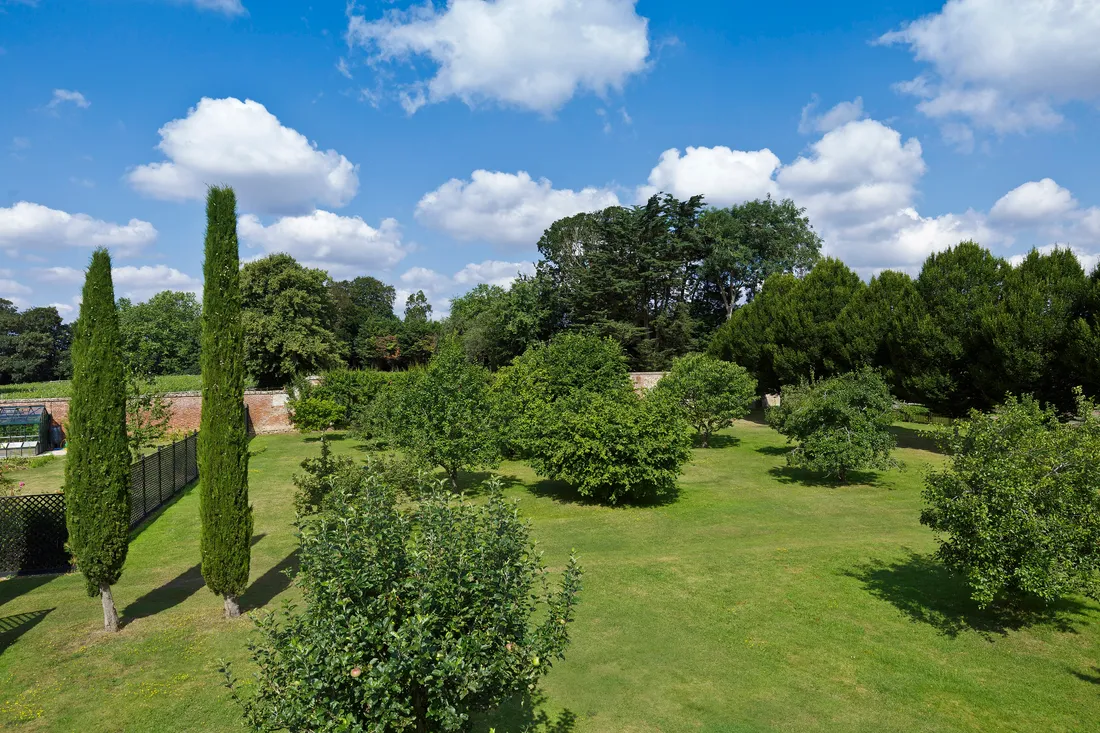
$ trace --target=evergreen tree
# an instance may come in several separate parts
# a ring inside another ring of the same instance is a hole
[[[74,369],[69,418],[69,438],[65,477],[66,515],[70,546],[78,568],[85,578],[90,598],[98,592],[102,600],[105,630],[118,631],[118,618],[110,587],[119,580],[128,549],[131,504],[130,491],[130,459],[126,429],[126,394],[119,323],[114,297],[110,257],[106,249],[97,249],[92,257],[82,294],[83,298],[72,351]]]
[[[200,474],[201,566],[206,585],[215,593],[223,596],[227,618],[239,616],[238,596],[245,590],[249,575],[252,514],[248,499],[247,469],[248,463],[247,438],[243,400],[244,380],[244,338],[242,325],[240,275],[236,222],[235,195],[232,189],[214,187],[208,192],[205,248],[201,362],[203,393],[198,455]]]

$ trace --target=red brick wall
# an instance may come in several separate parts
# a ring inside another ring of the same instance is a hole
[[[255,391],[245,392],[245,403],[248,407],[252,428],[258,434],[289,432],[293,430],[286,406],[286,393],[282,391]],[[199,429],[201,414],[201,392],[179,392],[165,395],[172,406],[172,417],[168,430],[191,432]],[[30,405],[45,405],[55,424],[67,428],[69,404],[68,398],[32,400],[0,400],[1,406]]]

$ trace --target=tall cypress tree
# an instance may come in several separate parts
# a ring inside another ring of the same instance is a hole
[[[116,632],[120,624],[110,588],[120,577],[128,549],[131,504],[130,489],[130,458],[126,429],[126,396],[119,321],[115,303],[109,253],[101,247],[93,254],[82,293],[83,297],[71,352],[73,371],[65,484],[66,514],[70,545],[78,568],[85,578],[89,597],[101,595],[105,630]]]
[[[235,194],[231,188],[212,187],[208,192],[205,246],[201,365],[203,392],[198,454],[200,472],[201,568],[207,586],[215,593],[223,596],[226,618],[240,616],[238,597],[247,585],[250,563],[250,545],[253,523],[247,484],[248,454],[243,398],[244,384],[244,356]]]

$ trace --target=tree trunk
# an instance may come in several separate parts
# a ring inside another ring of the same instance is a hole
[[[428,709],[427,696],[426,691],[422,688],[417,688],[413,693],[413,704],[416,729],[416,733],[429,733],[427,715]]]
[[[224,605],[225,617],[231,619],[240,617],[240,609],[237,596],[227,595],[224,598]]]
[[[119,631],[119,618],[113,600],[113,596],[110,586],[106,583],[100,583],[99,590],[100,588],[101,599],[104,616],[104,627],[106,631],[114,633]]]
[[[453,491],[458,492],[458,469],[448,469],[448,473],[450,480],[451,486]]]
[[[709,448],[710,431],[705,429],[702,433],[702,448]]]

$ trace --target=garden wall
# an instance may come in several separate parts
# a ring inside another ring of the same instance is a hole
[[[287,395],[283,390],[250,390],[245,392],[244,402],[248,408],[251,429],[257,434],[268,434],[293,431],[286,405]],[[169,431],[193,432],[199,429],[201,413],[201,391],[169,393],[164,396],[172,405],[172,418],[169,425]],[[55,425],[60,425],[64,430],[68,420],[69,404],[68,398],[0,400],[1,406],[34,405],[45,405],[51,416]]]
[[[636,391],[648,390],[654,387],[657,383],[667,372],[632,372],[630,375]]]

